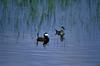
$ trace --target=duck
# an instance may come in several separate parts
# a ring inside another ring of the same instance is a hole
[[[37,33],[37,44],[38,46],[38,42],[42,42],[43,43],[43,47],[46,47],[47,43],[48,45],[49,40],[48,33],[46,31],[43,36],[44,37],[39,36],[39,33]]]
[[[60,40],[63,41],[64,39],[65,32],[64,34],[64,31],[65,29],[62,25],[60,30],[55,29],[56,33],[54,34],[60,36]]]

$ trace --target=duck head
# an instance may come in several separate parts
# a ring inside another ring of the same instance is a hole
[[[65,30],[64,26],[61,26],[62,29]]]
[[[48,33],[45,32],[44,35],[44,37],[48,37]]]

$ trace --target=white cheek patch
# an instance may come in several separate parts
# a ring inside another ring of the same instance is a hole
[[[48,34],[45,34],[45,36],[48,36]]]

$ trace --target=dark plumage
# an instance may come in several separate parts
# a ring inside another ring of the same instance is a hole
[[[49,41],[49,38],[47,33],[44,33],[44,37],[39,37],[39,34],[37,32],[37,44],[38,46],[38,42],[43,42],[43,46],[45,47]]]

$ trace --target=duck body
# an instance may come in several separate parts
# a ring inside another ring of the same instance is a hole
[[[45,33],[44,32],[44,37],[40,37],[38,36],[37,40],[37,44],[38,46],[38,42],[42,42],[44,47],[45,46],[46,46],[49,41],[49,37],[47,35],[49,34]]]

